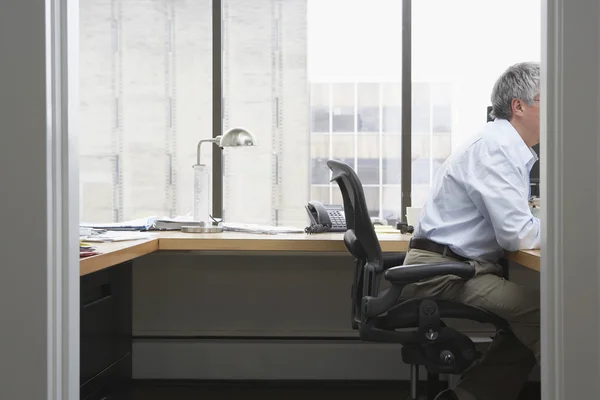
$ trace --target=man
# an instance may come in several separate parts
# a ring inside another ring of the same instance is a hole
[[[540,240],[540,220],[532,215],[529,206],[529,172],[538,159],[531,147],[539,143],[540,132],[540,69],[538,63],[527,62],[513,65],[502,74],[495,84],[491,96],[494,121],[487,124],[482,131],[448,159],[438,173],[421,214],[405,263],[412,264],[452,261],[468,261],[475,264],[476,276],[467,281],[451,276],[439,277],[406,287],[403,296],[433,296],[481,307],[507,320],[511,325],[514,335],[499,333],[480,361],[465,373],[455,389],[440,393],[436,400],[515,400],[540,356],[540,303],[539,292],[505,280],[501,276],[502,270],[498,262],[504,250],[512,251],[539,248]]]

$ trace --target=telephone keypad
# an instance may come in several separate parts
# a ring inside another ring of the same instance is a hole
[[[345,225],[345,221],[344,217],[340,211],[331,211],[329,212],[331,221],[333,226],[338,227],[346,226]]]

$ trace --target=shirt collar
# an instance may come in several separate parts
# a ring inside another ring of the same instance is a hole
[[[509,121],[502,119],[494,120],[508,133],[510,142],[517,146],[517,150],[519,155],[524,163],[528,168],[530,170],[539,158],[537,154],[533,148],[527,146],[522,138],[517,131]]]

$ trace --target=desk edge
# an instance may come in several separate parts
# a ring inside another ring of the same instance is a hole
[[[192,238],[172,238],[159,236],[124,248],[91,257],[80,259],[80,277],[121,263],[126,262],[158,250],[165,251],[175,251],[179,250],[188,251],[240,251],[251,252],[278,251],[287,252],[291,251],[303,253],[312,252],[343,252],[347,251],[342,241],[325,240],[321,241],[311,241],[290,239],[264,240],[237,238],[228,239]],[[509,253],[506,258],[511,261],[533,270],[540,271],[540,256],[522,251]],[[383,252],[406,252],[408,248],[408,242],[400,241],[380,241]]]

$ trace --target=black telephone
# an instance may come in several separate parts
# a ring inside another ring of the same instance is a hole
[[[306,233],[335,232],[344,232],[347,230],[343,206],[339,205],[324,205],[318,201],[311,201],[305,206],[311,222],[311,226],[306,229]]]

